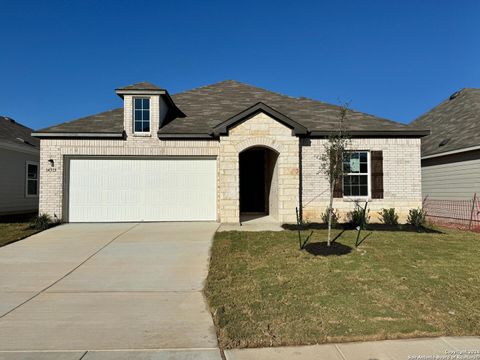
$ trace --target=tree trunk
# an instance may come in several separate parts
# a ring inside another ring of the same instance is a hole
[[[327,246],[330,246],[331,244],[331,228],[332,218],[333,198],[335,182],[335,180],[334,178],[331,182],[330,187],[330,199],[328,211],[329,212],[328,217],[328,229]]]

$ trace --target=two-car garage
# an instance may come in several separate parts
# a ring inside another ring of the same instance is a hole
[[[67,217],[69,222],[185,221],[215,221],[217,217],[216,210],[216,181],[217,175],[215,158],[90,158],[73,158],[68,160],[64,207],[67,211]]]

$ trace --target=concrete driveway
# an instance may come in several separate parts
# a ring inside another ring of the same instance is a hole
[[[220,359],[214,327],[201,291],[208,271],[208,260],[211,241],[218,223],[132,223],[126,224],[67,224],[46,231],[0,249],[0,359],[136,359]]]

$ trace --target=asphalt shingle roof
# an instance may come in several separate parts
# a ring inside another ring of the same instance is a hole
[[[124,87],[118,88],[115,90],[165,90],[149,82],[144,81],[146,82],[141,82],[129,85]]]
[[[67,122],[55,125],[35,132],[60,133],[122,133],[124,129],[123,121],[124,117],[124,111],[122,107],[93,115],[88,116]]]
[[[40,140],[31,136],[32,131],[33,130],[29,128],[16,122],[12,119],[4,116],[0,116],[0,142],[6,143],[14,145],[20,146],[31,149],[34,148],[39,149]]]
[[[455,94],[415,120],[410,124],[414,128],[422,128],[431,130],[431,135],[422,138],[422,156],[427,156],[460,149],[476,146],[480,146],[480,89],[472,88],[465,88]],[[447,142],[442,146],[439,145],[443,142]]]
[[[173,121],[161,129],[159,133],[195,132],[199,133],[208,131],[217,125],[258,102],[262,102],[304,126],[310,131],[326,131],[338,129],[340,107],[319,101],[306,98],[297,98],[284,95],[235,81],[229,80],[177,94],[172,96],[175,103],[187,116]],[[408,126],[371,115],[350,110],[345,124],[346,130],[407,130]]]
[[[334,131],[338,129],[340,107],[319,101],[301,97],[297,98],[273,92],[246,84],[231,80],[228,80],[173,95],[172,98],[176,106],[187,116],[175,118],[159,130],[159,134],[211,134],[214,127],[252,106],[260,102],[265,104],[288,117],[312,131]],[[37,132],[121,132],[123,128],[123,107],[40,130]],[[379,117],[355,111],[349,111],[344,125],[346,130],[371,131],[401,131],[412,130],[408,126]],[[145,86],[136,84],[134,86]]]

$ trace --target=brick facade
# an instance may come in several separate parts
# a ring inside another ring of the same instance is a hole
[[[292,130],[263,113],[256,115],[231,128],[227,137],[223,136],[218,140],[158,140],[155,130],[149,135],[136,136],[132,130],[132,97],[125,96],[125,122],[126,140],[99,140],[41,139],[40,176],[40,211],[62,219],[64,166],[63,162],[66,155],[89,156],[211,156],[217,157],[217,200],[218,222],[239,222],[239,153],[246,149],[257,146],[266,147],[279,154],[274,166],[272,184],[270,191],[270,214],[281,222],[295,222],[295,208],[300,204],[300,188],[302,192],[301,200],[304,218],[313,221],[318,221],[328,202],[328,182],[318,173],[319,167],[318,156],[323,149],[323,139],[301,139],[292,135]],[[370,206],[371,212],[378,211],[383,207],[396,207],[404,218],[410,208],[419,207],[421,203],[420,139],[353,139],[351,145],[352,149],[365,150],[382,150],[384,158],[384,200],[372,200]],[[160,98],[152,96],[151,105],[152,129],[158,129],[160,118]],[[337,198],[333,206],[345,212],[353,208],[353,202]],[[49,159],[54,160],[55,167],[50,168]]]
[[[372,220],[378,220],[378,213],[381,209],[394,207],[399,214],[401,221],[405,221],[408,214],[409,209],[421,207],[422,199],[421,191],[420,138],[367,138],[363,139],[352,139],[349,146],[350,150],[365,150],[372,151],[379,150],[383,152],[383,177],[384,199],[370,199],[368,206]],[[320,163],[318,157],[324,150],[326,139],[303,139],[301,148],[302,164],[302,182],[303,194],[302,198],[303,218],[307,220],[316,221],[321,218],[321,214],[326,210],[329,200],[329,185],[324,176],[319,173]],[[338,210],[342,218],[355,207],[354,201],[347,199],[334,199],[334,208]]]

